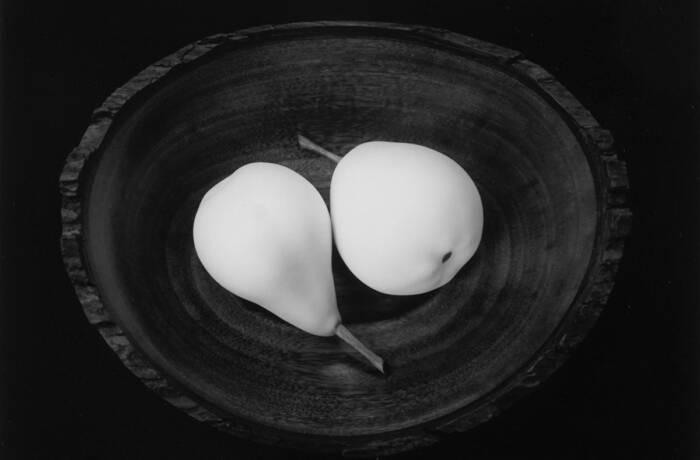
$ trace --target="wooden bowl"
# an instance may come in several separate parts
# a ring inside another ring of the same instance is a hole
[[[97,109],[80,145],[69,155],[59,184],[64,198],[62,247],[66,267],[88,317],[128,367],[152,389],[195,418],[241,436],[287,446],[356,455],[387,454],[430,443],[447,433],[484,422],[554,370],[590,327],[609,295],[630,217],[625,205],[626,173],[613,151],[611,135],[548,73],[518,53],[446,31],[423,27],[373,23],[317,22],[264,27],[205,38],[152,65],[114,93]],[[484,238],[476,255],[447,286],[425,295],[400,297],[378,294],[355,279],[336,254],[333,263],[340,310],[349,329],[390,363],[391,373],[382,377],[338,339],[310,336],[220,288],[204,270],[193,249],[191,227],[199,201],[208,188],[246,163],[262,160],[286,165],[308,178],[327,200],[334,163],[296,145],[298,132],[341,155],[359,143],[376,139],[422,144],[449,155],[468,171],[482,194],[485,211]]]

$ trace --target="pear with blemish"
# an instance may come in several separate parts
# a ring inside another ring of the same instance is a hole
[[[474,182],[460,165],[444,154],[423,146],[407,143],[375,141],[358,145],[341,158],[332,176],[330,191],[331,212],[335,243],[343,260],[356,277],[370,287],[382,293],[397,295],[412,295],[430,291],[447,284],[475,253],[481,239],[483,227],[483,210],[480,195]]]

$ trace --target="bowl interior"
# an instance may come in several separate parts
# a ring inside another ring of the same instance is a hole
[[[404,428],[439,417],[483,398],[530,361],[564,316],[586,275],[596,231],[596,202],[593,178],[585,154],[567,123],[545,98],[517,78],[489,64],[428,43],[370,33],[351,36],[320,34],[226,46],[173,72],[129,102],[119,114],[100,150],[93,155],[83,191],[86,260],[105,305],[135,344],[161,370],[197,398],[231,416],[282,429],[322,435],[368,434]],[[378,294],[355,279],[335,252],[333,263],[339,306],[348,328],[391,364],[392,372],[383,378],[337,339],[310,336],[220,288],[204,270],[194,251],[191,230],[199,200],[211,186],[249,161],[284,163],[309,179],[327,200],[334,163],[296,146],[298,132],[341,155],[359,143],[372,140],[411,142],[433,148],[455,159],[474,178],[484,202],[485,226],[482,243],[474,258],[445,287],[425,295],[401,297]]]

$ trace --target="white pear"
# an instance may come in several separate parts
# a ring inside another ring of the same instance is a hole
[[[285,166],[269,163],[258,162],[244,165],[210,189],[204,196],[194,217],[193,234],[195,250],[203,266],[216,282],[229,291],[266,309],[299,329],[318,336],[337,335],[360,351],[381,370],[381,359],[359,343],[342,324],[337,305],[331,264],[332,248],[332,234],[330,217],[325,203],[316,188],[303,177]]]
[[[374,141],[360,144],[340,159],[332,177],[330,195],[332,224],[336,246],[342,258],[354,275],[368,286],[380,292],[395,295],[411,295],[431,291],[449,282],[474,254],[480,242],[483,228],[483,210],[480,195],[474,182],[463,168],[448,156],[426,147],[407,143]]]
[[[276,164],[259,162],[245,165],[210,189],[202,199],[194,220],[193,233],[195,249],[205,269],[221,286],[239,296],[263,307],[289,323],[309,333],[321,336],[332,336],[340,321],[331,269],[332,236],[330,219],[326,205],[317,190],[304,178],[289,168]]]

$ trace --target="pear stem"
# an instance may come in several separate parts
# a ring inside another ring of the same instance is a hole
[[[303,148],[312,151],[328,158],[338,163],[342,158],[342,157],[331,152],[322,147],[305,137],[299,134],[298,139],[299,145]]]
[[[361,354],[376,368],[384,375],[384,360],[368,348],[362,343],[341,323],[337,327],[334,334],[337,336],[356,350]]]

